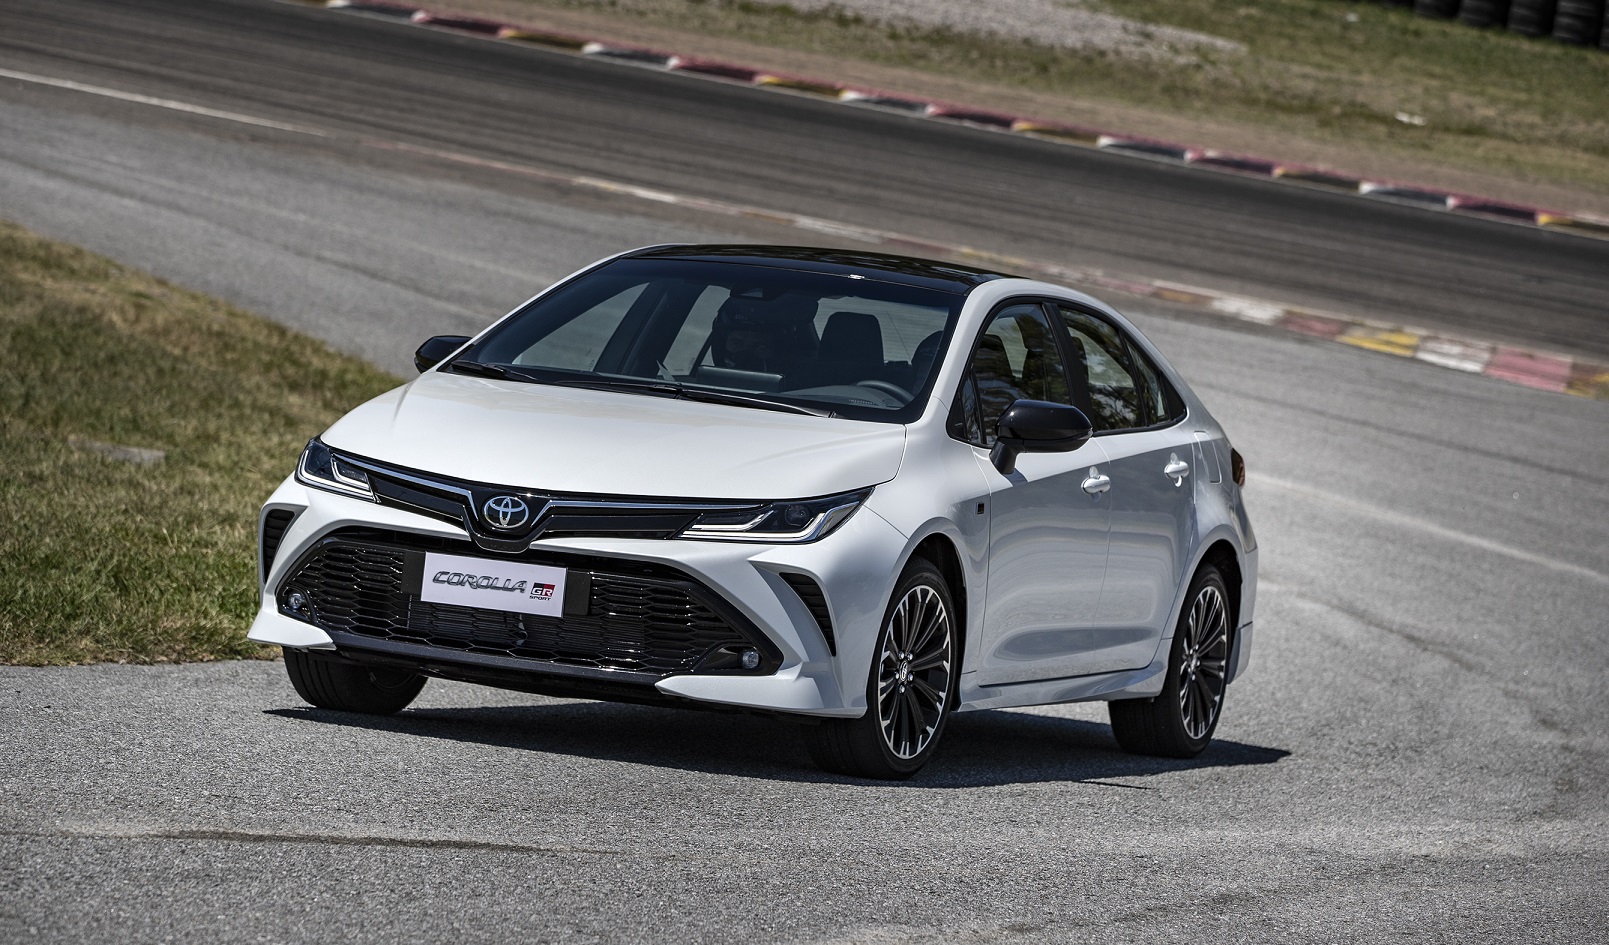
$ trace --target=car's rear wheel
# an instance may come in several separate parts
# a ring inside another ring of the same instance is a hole
[[[1156,698],[1111,701],[1108,708],[1114,734],[1123,750],[1138,754],[1190,758],[1200,754],[1209,744],[1221,714],[1226,687],[1231,628],[1229,600],[1225,583],[1217,568],[1207,564],[1195,576],[1173,637],[1166,678],[1162,691]]]
[[[286,648],[284,652],[286,669],[294,688],[305,701],[319,708],[370,714],[393,714],[408,706],[420,692],[426,680],[424,676],[405,671],[370,667],[312,653]]]
[[[932,563],[918,557],[907,566],[887,608],[868,679],[866,714],[859,719],[831,719],[805,730],[812,759],[824,770],[867,778],[897,780],[910,777],[931,759],[956,701],[959,658],[954,604],[944,577]]]

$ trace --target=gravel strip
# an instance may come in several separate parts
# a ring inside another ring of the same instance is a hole
[[[1027,40],[1044,45],[1084,51],[1106,51],[1129,56],[1188,57],[1192,51],[1208,49],[1228,53],[1244,53],[1244,45],[1208,34],[1176,28],[1145,24],[1109,13],[1097,12],[1078,0],[789,0],[785,3],[760,4],[811,12],[838,10],[886,25],[949,29],[961,33]],[[677,0],[590,0],[590,4],[615,10],[657,9]]]

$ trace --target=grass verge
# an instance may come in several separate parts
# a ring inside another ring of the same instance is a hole
[[[744,45],[802,54],[792,62],[820,71],[836,61],[879,66],[896,91],[954,97],[983,106],[1033,109],[1035,114],[1204,145],[1239,149],[1382,176],[1407,177],[1456,189],[1492,189],[1482,177],[1536,186],[1506,192],[1511,198],[1567,205],[1574,191],[1587,209],[1609,205],[1609,53],[1414,16],[1407,8],[1334,0],[1105,0],[1090,5],[1144,23],[1190,29],[1242,43],[1245,54],[1181,48],[1178,56],[1142,59],[920,26],[875,23],[845,7],[806,12],[773,0],[439,0],[437,6],[583,29],[617,26],[614,35],[664,44],[680,41],[665,31],[677,31],[694,50],[729,39],[740,56]],[[973,91],[957,91],[957,82],[973,83]]]
[[[346,409],[394,385],[397,380],[359,360],[206,296],[184,290],[0,221],[0,405],[0,455],[5,456],[0,499],[0,663],[38,665],[108,661],[159,662],[269,656],[277,652],[244,639],[257,596],[254,545],[257,507],[292,466],[302,444]],[[166,451],[163,461],[144,465],[103,455],[94,444],[116,444]]]

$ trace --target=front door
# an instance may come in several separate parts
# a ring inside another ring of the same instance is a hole
[[[1086,653],[1102,646],[1096,615],[1106,569],[1109,511],[1102,477],[1106,464],[1103,448],[1093,440],[1073,453],[1023,453],[1011,475],[1002,475],[987,458],[1001,413],[1018,398],[1071,404],[1062,351],[1043,307],[1036,302],[1005,306],[995,314],[979,338],[960,400],[963,412],[971,415],[966,433],[989,485],[991,509],[987,604],[977,681],[985,686],[1058,678],[1079,673]]]

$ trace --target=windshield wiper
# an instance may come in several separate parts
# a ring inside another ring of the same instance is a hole
[[[605,390],[629,391],[701,402],[741,406],[822,417],[834,416],[830,411],[744,394],[700,388],[690,388],[676,380],[609,378],[599,378],[545,380],[541,382],[561,386]]]
[[[471,361],[456,361],[449,364],[452,369],[480,375],[564,387],[611,391],[629,391],[701,402],[741,406],[822,417],[834,416],[831,411],[759,397],[729,392],[687,387],[677,381],[660,379],[635,379],[600,377],[573,378],[523,372],[506,365]]]
[[[697,388],[679,387],[679,396],[687,400],[743,406],[822,417],[833,417],[832,411],[754,396]]]
[[[458,360],[449,363],[448,367],[455,372],[522,381],[540,381],[541,377],[500,364],[462,360]]]

